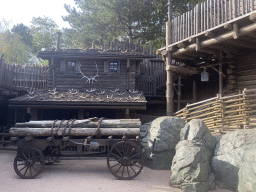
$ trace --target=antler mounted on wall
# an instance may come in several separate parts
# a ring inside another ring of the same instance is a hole
[[[96,69],[97,69],[97,71],[96,75],[90,78],[84,75],[85,74],[81,71],[81,67],[82,63],[81,65],[80,63],[79,70],[78,72],[82,74],[83,77],[81,78],[86,78],[87,80],[85,83],[89,82],[90,85],[92,82],[92,85],[94,81],[97,82],[96,77],[99,77],[98,72],[98,67],[96,62],[94,61]]]

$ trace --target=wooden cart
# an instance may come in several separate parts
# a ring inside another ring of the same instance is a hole
[[[107,165],[111,173],[118,179],[129,180],[134,178],[139,175],[143,168],[142,153],[140,146],[139,134],[141,122],[135,119],[106,120],[94,118],[84,120],[44,121],[32,121],[24,123],[18,123],[10,129],[11,139],[12,143],[18,146],[17,155],[14,160],[14,169],[17,175],[25,179],[30,179],[34,178],[41,173],[45,165],[48,165],[57,162],[60,157],[107,157]]]

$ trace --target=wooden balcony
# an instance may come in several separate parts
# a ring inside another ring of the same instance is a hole
[[[256,1],[252,0],[207,0],[206,2],[199,4],[192,10],[172,19],[171,23],[172,27],[169,36],[171,36],[171,44],[168,45],[167,51],[173,52],[172,53],[173,58],[184,60],[195,60],[196,57],[205,57],[216,54],[220,51],[227,53],[238,53],[245,49],[255,49],[256,31],[255,17],[256,11]],[[166,47],[159,49],[158,53],[167,54],[162,51],[166,51]]]

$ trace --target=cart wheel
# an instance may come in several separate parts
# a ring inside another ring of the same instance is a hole
[[[111,149],[108,154],[107,159],[107,164],[110,171],[116,178],[124,180],[129,180],[134,178],[139,175],[143,168],[142,156],[142,152],[140,148],[135,144],[131,142],[122,141],[118,143],[117,143],[111,147]]]
[[[55,147],[51,147],[47,150],[50,151],[50,154],[46,153],[48,154],[43,153],[45,154],[45,165],[53,165],[51,164],[56,163],[60,162],[60,157],[56,157],[57,153],[58,155],[59,153],[56,149]]]
[[[45,158],[45,165],[53,165],[51,164],[56,163],[60,162],[59,157],[47,156]]]
[[[34,148],[33,149],[24,151],[19,151],[17,154],[17,155],[14,160],[14,169],[17,175],[24,179],[31,179],[35,178],[38,174],[40,174],[43,168],[44,168],[45,162],[43,153],[39,150]]]

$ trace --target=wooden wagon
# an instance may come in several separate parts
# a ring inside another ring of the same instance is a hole
[[[140,146],[139,134],[141,122],[137,119],[104,120],[103,118],[89,118],[91,119],[79,120],[73,120],[37,121],[32,121],[24,123],[18,123],[10,129],[11,140],[18,148],[17,155],[14,160],[14,169],[17,175],[25,179],[30,179],[34,178],[41,173],[45,165],[48,165],[57,162],[60,157],[107,157],[107,165],[111,173],[117,178],[127,180],[132,179],[139,175],[143,168],[142,153]]]

